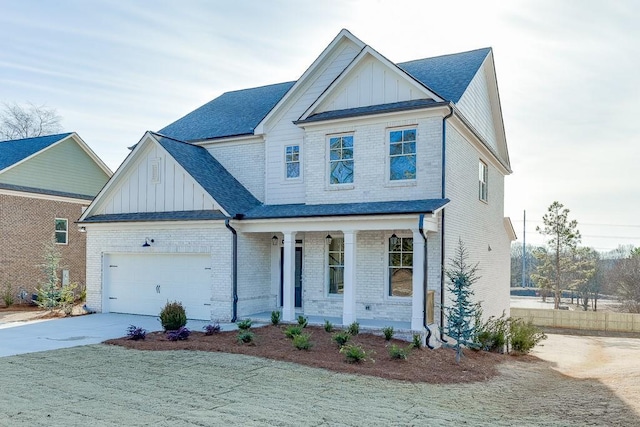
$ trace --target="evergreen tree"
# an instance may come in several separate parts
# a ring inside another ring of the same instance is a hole
[[[450,267],[445,272],[449,282],[447,289],[452,294],[452,305],[445,308],[447,316],[447,335],[455,340],[455,344],[450,345],[456,350],[456,362],[459,363],[463,346],[471,348],[476,346],[475,319],[478,308],[477,304],[472,303],[471,298],[473,294],[471,287],[479,278],[477,274],[478,268],[478,264],[471,266],[468,262],[468,252],[460,238],[455,255],[450,261]]]

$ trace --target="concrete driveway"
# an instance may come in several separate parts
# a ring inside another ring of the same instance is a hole
[[[158,318],[154,316],[145,316],[111,313],[100,313],[95,314],[39,321],[18,323],[13,324],[9,327],[0,328],[0,357],[52,350],[100,343],[106,340],[124,336],[129,325],[135,325],[150,331],[158,331],[162,329]],[[201,330],[207,322],[202,321],[188,320],[187,327],[193,330]]]

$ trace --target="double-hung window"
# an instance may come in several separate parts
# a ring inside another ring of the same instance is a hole
[[[55,218],[55,244],[68,244],[68,219]]]
[[[287,179],[294,179],[300,177],[300,145],[291,145],[285,147],[285,154],[286,176]]]
[[[488,202],[488,169],[487,164],[482,161],[479,161],[479,198],[481,201]]]
[[[389,131],[389,178],[391,181],[404,180],[414,180],[416,177],[416,129],[412,128],[413,129],[393,130]]]
[[[343,294],[344,290],[344,238],[332,238],[331,242],[328,246],[328,267],[329,289],[329,294]]]
[[[330,160],[329,158],[330,167],[329,180],[330,184],[346,184],[353,183],[354,179],[354,158],[353,135],[343,135],[341,136],[334,136],[329,138]]]
[[[413,238],[407,237],[396,237],[395,235],[389,238],[388,263],[389,290],[388,295],[395,297],[407,297],[412,296],[413,282]]]

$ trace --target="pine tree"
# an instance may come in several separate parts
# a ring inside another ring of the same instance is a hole
[[[450,268],[445,272],[449,282],[447,289],[452,294],[452,305],[445,308],[447,316],[447,335],[455,340],[455,344],[450,345],[456,350],[456,362],[459,363],[463,346],[471,348],[476,347],[475,332],[475,319],[478,308],[477,304],[472,303],[471,298],[473,294],[471,287],[479,278],[477,274],[478,268],[478,263],[472,266],[468,264],[468,252],[460,238],[455,255],[450,261]]]

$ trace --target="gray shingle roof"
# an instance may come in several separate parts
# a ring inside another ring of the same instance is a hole
[[[259,205],[259,201],[218,162],[205,148],[180,141],[157,134],[152,133],[160,145],[168,151],[171,155],[223,208],[228,213],[233,216],[239,213],[243,213]]]
[[[432,213],[446,205],[450,201],[447,199],[427,199],[423,200],[352,203],[330,204],[313,205],[301,204],[275,205],[261,205],[247,212],[244,219],[264,219],[314,217],[349,216],[356,215],[412,214],[423,213]]]
[[[202,106],[159,131],[161,134],[184,141],[190,141],[253,134],[254,129],[296,82],[289,82],[260,87],[228,92]],[[401,69],[448,101],[457,103],[487,55],[492,51],[489,47],[477,50],[411,61],[397,64]]]
[[[253,134],[254,129],[280,100],[295,82],[288,82],[266,86],[242,90],[227,92],[162,129],[158,133],[185,141],[191,141],[249,134]]]
[[[434,91],[446,100],[457,103],[486,57],[491,52],[491,48],[484,48],[471,51],[411,61],[397,64],[397,66]]]
[[[70,133],[59,134],[23,139],[4,141],[0,142],[0,171],[14,164],[19,162],[32,155],[65,138],[72,134]]]
[[[95,215],[87,218],[81,222],[93,223],[116,222],[134,222],[157,221],[174,221],[197,220],[223,220],[227,218],[223,213],[217,210],[203,210],[201,211],[183,211],[161,212],[124,213],[118,214],[109,214]]]
[[[420,100],[415,100],[369,106],[338,110],[328,111],[315,114],[308,117],[307,119],[296,121],[295,124],[303,123],[307,123],[327,120],[344,118],[386,113],[396,111],[404,111],[429,107],[430,107],[442,104],[431,99],[418,99]]]
[[[0,189],[4,189],[9,190],[30,193],[40,194],[80,199],[90,201],[94,199],[94,196],[90,195],[86,195],[53,190],[36,188],[10,184],[0,183]]]

